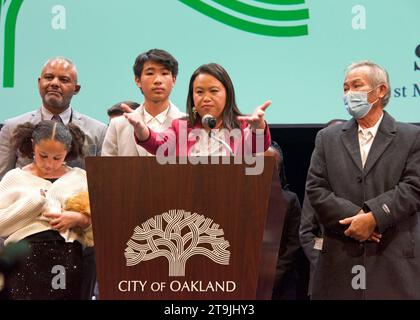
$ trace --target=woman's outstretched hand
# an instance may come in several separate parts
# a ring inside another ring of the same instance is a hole
[[[260,129],[265,129],[266,125],[266,123],[264,117],[265,111],[271,103],[271,100],[268,100],[261,105],[257,107],[253,113],[254,114],[243,116],[239,116],[238,119],[239,120],[245,121],[251,126],[253,130]]]

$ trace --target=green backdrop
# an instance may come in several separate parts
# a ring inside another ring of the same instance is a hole
[[[138,54],[151,48],[162,48],[172,53],[179,61],[180,72],[171,100],[184,111],[189,77],[201,63],[218,62],[227,69],[235,85],[238,104],[242,112],[250,112],[259,104],[270,98],[273,103],[266,113],[269,123],[286,124],[324,123],[333,118],[348,118],[342,102],[342,84],[345,65],[363,59],[373,60],[386,68],[390,74],[393,93],[388,109],[393,116],[402,121],[420,122],[420,69],[420,37],[420,0],[388,0],[240,0],[120,0],[116,1],[90,0],[0,0],[1,7],[0,18],[0,73],[0,121],[41,106],[36,83],[43,63],[51,56],[66,56],[74,61],[79,71],[79,81],[82,86],[80,94],[73,99],[73,108],[107,123],[106,109],[120,100],[142,101],[142,95],[133,82],[132,64]],[[13,9],[17,15],[13,21]]]

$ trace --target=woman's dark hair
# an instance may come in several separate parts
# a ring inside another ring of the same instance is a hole
[[[194,126],[198,121],[201,122],[201,118],[198,114],[194,117],[193,106],[194,108],[193,91],[193,84],[197,76],[201,74],[208,74],[214,77],[222,83],[226,91],[226,103],[222,115],[222,127],[226,128],[230,130],[234,128],[240,128],[240,123],[237,119],[238,116],[242,115],[237,106],[235,98],[235,93],[233,84],[226,70],[221,66],[215,63],[203,64],[197,69],[195,70],[190,79],[187,101],[187,112],[191,126]]]
[[[178,62],[171,54],[164,50],[158,49],[152,49],[139,55],[138,55],[133,66],[133,72],[136,77],[141,78],[141,76],[144,65],[147,61],[151,61],[162,65],[171,72],[173,77],[177,77],[178,71]]]
[[[20,152],[24,157],[33,158],[34,154],[34,146],[38,144],[43,140],[52,140],[60,142],[64,145],[67,151],[66,161],[74,159],[78,157],[83,157],[83,148],[85,137],[85,135],[81,129],[70,122],[67,126],[59,122],[49,120],[45,120],[35,124],[28,122],[17,126],[14,132],[12,140],[14,148]]]

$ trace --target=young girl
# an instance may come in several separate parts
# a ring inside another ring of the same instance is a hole
[[[61,123],[52,121],[43,121],[37,124],[26,123],[18,126],[14,134],[14,146],[23,156],[33,159],[32,163],[24,167],[11,170],[4,176],[0,183],[0,237],[6,238],[5,245],[12,242],[25,241],[29,243],[30,253],[26,258],[6,279],[6,286],[12,299],[80,299],[83,233],[79,230],[86,232],[91,228],[90,217],[79,212],[63,210],[66,201],[74,195],[87,190],[86,172],[79,168],[71,168],[66,165],[65,161],[81,156],[84,139],[84,134],[78,127],[70,123],[67,127]]]

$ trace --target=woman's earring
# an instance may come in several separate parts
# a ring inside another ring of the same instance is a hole
[[[192,110],[193,114],[193,118],[196,119],[197,115],[197,111],[195,107],[193,107]]]

